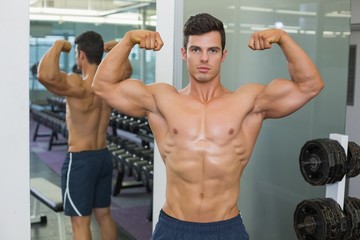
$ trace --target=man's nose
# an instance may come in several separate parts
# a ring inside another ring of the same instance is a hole
[[[201,55],[201,61],[203,62],[207,62],[208,60],[208,54],[209,53],[205,52]]]

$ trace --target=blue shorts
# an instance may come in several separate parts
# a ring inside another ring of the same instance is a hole
[[[70,216],[88,216],[92,214],[92,208],[105,208],[110,207],[111,201],[111,190],[113,171],[112,160],[112,156],[108,149],[97,150],[76,152],[68,152],[66,158],[62,167],[61,180],[62,193],[63,197],[64,211],[65,215]]]
[[[248,240],[249,238],[242,221],[240,214],[233,218],[227,220],[215,222],[205,223],[188,222],[179,220],[172,217],[168,215],[161,209],[158,222],[156,225],[153,235],[151,239],[154,240]]]

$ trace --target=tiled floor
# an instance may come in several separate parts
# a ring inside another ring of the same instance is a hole
[[[41,203],[38,211],[47,216],[47,224],[32,224],[31,229],[31,240],[59,240],[58,225],[56,214],[51,210]],[[56,184],[60,182],[59,176],[44,163],[41,160],[37,159],[36,155],[30,152],[30,177],[43,177],[52,182]],[[96,240],[100,239],[99,234],[99,229],[96,222],[95,218],[93,216],[92,221],[91,228],[93,240]],[[118,240],[134,240],[135,238],[128,234],[125,230],[118,226]],[[67,240],[72,239],[72,235],[70,219],[67,217],[65,217],[66,228],[67,232]],[[33,197],[31,197],[31,207],[33,204]]]

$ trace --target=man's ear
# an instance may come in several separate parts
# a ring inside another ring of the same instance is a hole
[[[187,60],[187,56],[186,49],[185,48],[181,48],[182,59],[185,61]]]
[[[81,49],[79,52],[79,58],[82,60],[86,59],[86,55]]]
[[[222,61],[223,63],[226,58],[227,54],[227,50],[225,50],[227,49],[223,50],[222,58],[221,63]]]

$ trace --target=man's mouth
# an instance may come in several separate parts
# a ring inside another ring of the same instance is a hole
[[[206,72],[207,72],[211,69],[208,67],[198,67],[198,70],[203,73]]]

